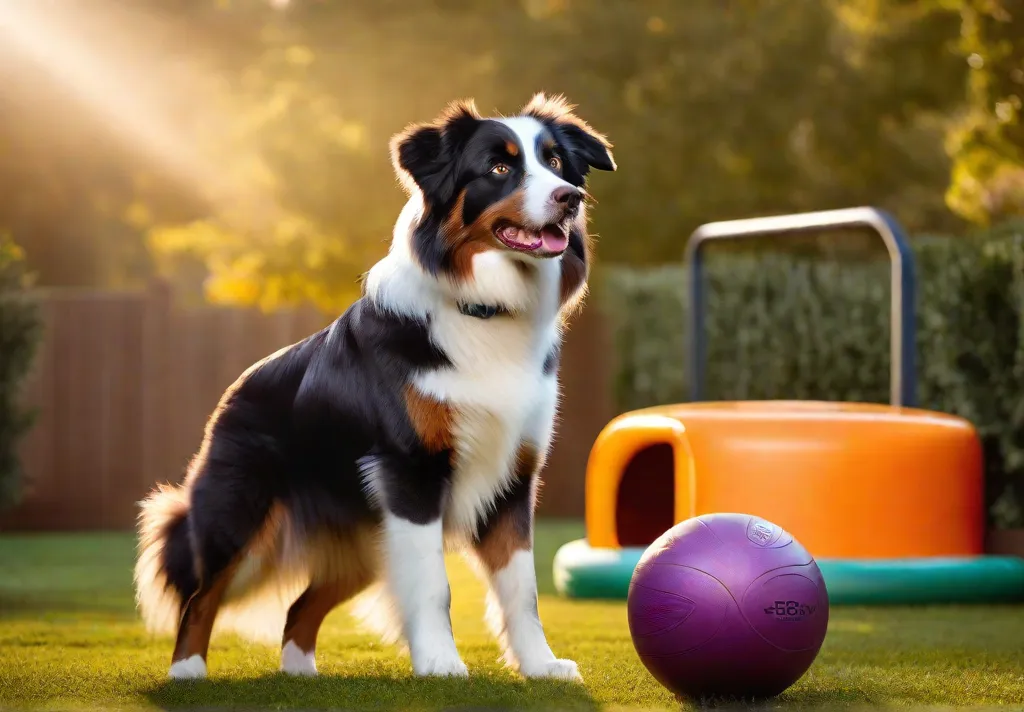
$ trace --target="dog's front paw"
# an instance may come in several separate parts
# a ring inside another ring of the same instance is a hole
[[[414,675],[422,677],[428,676],[449,677],[468,677],[468,669],[457,654],[447,653],[437,653],[421,656],[414,663]]]
[[[582,682],[582,678],[578,670],[578,666],[574,661],[566,659],[556,659],[544,663],[528,666],[521,666],[520,670],[525,677],[530,678],[542,678],[566,680],[578,682]]]

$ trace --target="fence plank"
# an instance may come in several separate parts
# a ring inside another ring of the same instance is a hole
[[[144,490],[156,482],[173,482],[179,473],[176,464],[177,445],[174,425],[168,416],[173,376],[170,351],[172,322],[170,290],[161,283],[155,283],[148,289],[143,317],[141,387],[141,412],[143,459],[138,471],[137,489]]]
[[[143,362],[145,351],[144,338],[146,334],[143,323],[148,310],[146,300],[142,298],[133,300],[121,300],[115,304],[118,322],[108,322],[108,339],[107,364],[110,371],[110,416],[104,463],[107,473],[107,500],[106,519],[108,528],[127,528],[133,525],[136,513],[135,505],[153,482],[141,480],[139,473],[146,465],[145,431],[144,407],[145,366]]]

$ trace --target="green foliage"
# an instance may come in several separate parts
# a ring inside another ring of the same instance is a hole
[[[25,409],[20,399],[22,385],[31,365],[40,336],[40,321],[36,306],[27,292],[28,282],[21,250],[7,237],[0,233],[0,509],[16,503],[21,490],[21,470],[17,454],[17,443],[32,423],[32,413]]]
[[[388,162],[387,138],[410,121],[430,120],[453,97],[474,96],[482,112],[513,112],[537,90],[566,94],[615,145],[620,172],[593,176],[594,222],[603,261],[651,264],[678,257],[681,237],[706,220],[867,204],[888,207],[909,229],[951,229],[960,223],[943,202],[951,165],[943,145],[949,121],[964,105],[968,63],[950,48],[962,29],[958,12],[928,10],[933,3],[867,0],[652,1],[637,4],[615,0],[361,0],[357,2],[242,0],[98,0],[88,10],[74,2],[47,13],[22,3],[39,34],[62,27],[76,42],[48,41],[63,49],[85,46],[88,62],[50,52],[59,67],[31,61],[18,43],[0,43],[9,108],[0,127],[0,226],[18,234],[43,283],[110,285],[144,281],[154,269],[173,277],[177,288],[222,301],[268,306],[306,299],[334,311],[354,296],[358,275],[384,254],[402,197]],[[110,92],[82,93],[68,64]]]
[[[711,399],[817,399],[887,403],[889,392],[889,269],[884,255],[816,258],[791,252],[723,253],[710,246],[707,262],[708,314],[708,368],[706,394]],[[996,526],[1024,525],[1024,251],[1024,223],[1017,222],[964,239],[921,237],[913,241],[919,280],[917,315],[918,396],[922,407],[966,417],[977,427],[985,448],[989,510]],[[679,266],[648,271],[617,269],[607,271],[600,295],[613,318],[620,367],[614,387],[621,410],[688,400],[683,332],[687,300],[685,275]]]
[[[1024,216],[1024,37],[1024,14],[1019,3],[1006,0],[945,0],[945,4],[954,9],[961,19],[959,50],[969,68],[966,109],[949,133],[948,142],[954,162],[951,184],[947,192],[947,201],[952,209],[975,223],[988,224],[1015,216]]]

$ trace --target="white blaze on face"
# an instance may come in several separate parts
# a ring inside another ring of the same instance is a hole
[[[552,197],[552,193],[559,187],[574,187],[569,183],[560,177],[538,157],[538,140],[545,128],[541,122],[531,117],[513,117],[498,120],[506,125],[515,133],[521,148],[524,161],[525,175],[523,191],[524,195],[524,210],[527,218],[535,224],[529,226],[536,229],[555,222],[561,217],[561,213]]]

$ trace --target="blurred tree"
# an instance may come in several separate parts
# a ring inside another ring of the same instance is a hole
[[[11,3],[0,7],[0,174],[0,227],[18,238],[41,286],[125,286],[143,281],[150,275],[150,258],[137,224],[142,196],[148,201],[144,212],[173,219],[203,211],[202,199],[137,144],[124,139],[132,130],[146,130],[145,117],[132,115],[140,88],[149,87],[159,91],[182,58],[160,50],[166,46],[182,47],[185,32],[219,49],[211,55],[223,59],[232,57],[230,35],[199,10],[211,8],[211,0],[175,1],[176,8],[155,0],[139,0],[135,8],[99,2],[91,5]],[[174,100],[187,105],[189,93],[180,93],[152,109],[163,114]],[[209,60],[200,40],[188,53]],[[184,14],[177,23],[166,21],[177,10]],[[161,12],[145,14],[146,4]]]
[[[11,71],[10,55],[0,46],[0,77],[0,114],[5,117],[0,123],[0,231],[10,231],[23,244],[41,285],[87,285],[115,281],[111,275],[121,267],[136,269],[146,253],[137,237],[130,246],[117,240],[116,213],[120,204],[130,199],[134,191],[129,178],[134,157],[119,150],[108,131],[85,115],[67,122],[71,97],[57,89],[43,72],[21,65],[18,72]]]
[[[597,177],[609,189],[597,191],[602,206],[596,217],[605,258],[634,262],[677,260],[688,232],[707,220],[872,203],[891,209],[912,229],[950,227],[955,222],[939,198],[948,180],[949,162],[941,147],[946,113],[962,96],[955,77],[960,64],[942,48],[955,23],[928,15],[926,24],[907,20],[884,31],[871,17],[855,28],[840,15],[845,6],[809,0],[770,0],[724,5],[716,0],[631,3],[597,0],[566,5],[559,22],[538,19],[529,63],[502,62],[503,83],[514,80],[564,91],[615,141],[621,174]],[[615,36],[616,42],[594,41]]]
[[[943,0],[941,7],[951,8],[959,14],[961,28],[959,49],[969,68],[967,107],[950,136],[949,148],[955,162],[947,200],[953,210],[974,222],[986,224],[1013,216],[1024,216],[1024,124],[1021,119],[1024,96],[1024,4],[1016,0]]]
[[[984,224],[1024,214],[1024,127],[1020,121],[1024,94],[1024,4],[1017,0],[838,0],[839,15],[863,34],[875,37],[902,33],[911,30],[910,38],[924,28],[937,28],[939,34],[922,36],[910,46],[912,53],[899,55],[938,59],[933,52],[941,52],[941,65],[924,64],[925,74],[911,73],[915,80],[934,85],[938,79],[957,91],[960,101],[946,101],[943,106],[949,118],[945,144],[953,163],[945,201],[955,213],[974,223]],[[907,75],[905,62],[892,62],[889,67]]]
[[[648,0],[521,0],[513,4],[472,0],[378,0],[344,3],[315,0],[137,0],[130,4],[102,0],[64,21],[117,66],[131,65],[142,79],[113,98],[133,98],[140,112],[163,119],[164,152],[128,140],[124,127],[66,96],[66,87],[44,71],[8,70],[14,83],[1,83],[13,120],[0,123],[0,145],[11,160],[0,161],[0,225],[15,230],[44,282],[110,284],[142,278],[154,268],[212,299],[264,305],[307,299],[335,311],[356,295],[359,275],[387,249],[392,223],[403,199],[388,162],[387,138],[411,121],[428,119],[455,96],[474,96],[482,111],[512,112],[538,90],[566,93],[590,122],[614,141],[620,173],[594,176],[594,228],[605,261],[644,263],[678,260],[688,232],[706,220],[871,203],[890,208],[912,230],[943,230],[959,223],[943,201],[952,163],[942,145],[952,117],[959,119],[969,66],[953,48],[965,19],[959,8],[982,0],[734,0]],[[960,143],[970,148],[985,138],[990,164],[1003,145],[992,144],[991,117],[1008,111],[992,98],[987,123]],[[956,152],[958,176],[979,161],[973,148]]]
[[[19,502],[23,489],[22,470],[18,454],[18,445],[34,420],[34,411],[25,407],[22,400],[24,381],[31,368],[41,334],[42,326],[36,304],[27,291],[30,284],[22,251],[8,236],[0,231],[0,511]]]
[[[410,121],[428,119],[462,90],[486,99],[486,94],[472,91],[479,78],[492,72],[494,62],[487,57],[487,40],[480,35],[481,14],[452,14],[452,3],[411,5],[400,1],[333,6],[298,2],[285,13],[270,12],[263,18],[262,45],[234,82],[220,113],[233,119],[228,134],[214,132],[204,139],[225,170],[235,171],[234,191],[210,214],[186,223],[157,222],[149,228],[149,241],[164,270],[180,277],[184,273],[203,276],[204,293],[213,300],[273,306],[307,300],[330,312],[342,308],[358,294],[358,276],[386,251],[395,218],[403,200],[388,159],[388,138]],[[460,36],[479,37],[481,58],[475,57],[472,43],[454,41]]]

